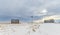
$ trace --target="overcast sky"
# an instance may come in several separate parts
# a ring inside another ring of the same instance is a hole
[[[37,16],[48,15],[46,14],[51,15],[60,14],[60,0],[0,0],[0,21],[3,20],[7,21],[5,20],[17,17],[23,17],[25,19],[24,17],[33,16]]]

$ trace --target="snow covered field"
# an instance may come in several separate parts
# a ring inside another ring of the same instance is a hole
[[[36,25],[26,24],[0,24],[0,35],[60,35],[60,24],[36,24],[38,25],[34,24]]]

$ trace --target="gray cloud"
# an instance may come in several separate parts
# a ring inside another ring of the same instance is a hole
[[[45,9],[49,12],[47,12],[49,15],[54,14],[58,14],[60,12],[59,8],[60,10],[60,0],[0,0],[0,16],[14,16],[12,17],[16,16],[14,17],[18,16],[16,17],[25,16],[23,17],[29,16],[33,16],[31,15],[38,16],[36,15],[42,16],[40,15],[44,9]],[[42,15],[45,14],[44,12]],[[39,12],[40,14],[38,14]]]

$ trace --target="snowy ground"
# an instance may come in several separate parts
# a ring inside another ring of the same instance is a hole
[[[60,24],[33,24],[35,25],[27,24],[0,24],[0,35],[60,35]]]

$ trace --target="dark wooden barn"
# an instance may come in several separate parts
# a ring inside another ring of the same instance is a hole
[[[54,19],[49,19],[51,20],[44,20],[44,23],[54,23]]]
[[[19,19],[11,19],[11,24],[19,24]]]

